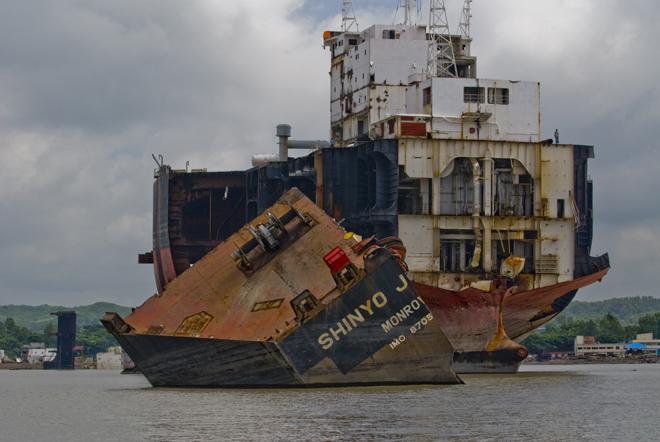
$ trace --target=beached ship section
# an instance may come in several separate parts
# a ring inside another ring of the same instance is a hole
[[[285,193],[276,203],[217,246],[178,276],[168,281],[161,293],[154,295],[125,319],[110,313],[101,321],[117,339],[139,369],[154,386],[269,386],[427,383],[460,383],[451,368],[453,350],[430,309],[416,293],[412,282],[407,278],[402,258],[405,251],[397,239],[388,239],[379,242],[372,238],[363,240],[346,232],[296,188]]]
[[[578,289],[601,279],[609,268],[608,256],[590,258],[593,225],[592,184],[587,175],[587,160],[594,157],[594,147],[559,143],[558,130],[552,139],[542,139],[540,83],[531,81],[515,81],[478,78],[476,57],[471,54],[469,1],[458,34],[450,34],[447,28],[425,27],[411,23],[372,26],[361,32],[325,32],[324,45],[331,53],[331,132],[335,145],[350,149],[368,139],[375,153],[385,141],[395,142],[386,165],[378,154],[370,165],[374,183],[391,185],[386,192],[397,202],[388,207],[390,232],[401,237],[409,251],[407,261],[419,293],[445,318],[444,329],[459,353],[457,371],[515,370],[527,351],[515,341],[554,317],[568,305]],[[338,217],[350,219],[345,201],[333,198],[329,212]],[[383,224],[374,222],[373,229],[382,228]],[[445,15],[443,4],[438,12]]]
[[[435,26],[418,26],[407,19],[405,24],[372,26],[361,32],[345,30],[323,33],[323,43],[330,53],[330,142],[292,140],[290,125],[278,125],[279,153],[255,156],[252,169],[242,172],[177,171],[160,163],[154,190],[154,251],[140,256],[141,262],[153,262],[159,292],[241,226],[263,212],[288,189],[296,187],[344,227],[365,237],[400,237],[407,249],[406,264],[417,293],[431,310],[457,352],[455,360],[459,372],[514,372],[528,352],[517,341],[564,310],[579,289],[602,279],[609,269],[609,256],[592,257],[593,215],[593,186],[587,174],[588,161],[595,156],[593,146],[560,144],[558,131],[552,139],[542,139],[540,83],[479,78],[468,31],[456,36]],[[287,151],[300,148],[315,150],[307,156],[290,158]],[[469,20],[469,7],[463,18]],[[470,30],[468,21],[461,28]]]

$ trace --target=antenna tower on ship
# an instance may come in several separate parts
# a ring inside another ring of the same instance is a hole
[[[429,0],[430,7],[429,26],[430,41],[428,48],[427,61],[428,65],[427,68],[429,76],[446,77],[457,77],[457,68],[453,45],[451,41],[451,37],[444,0]]]
[[[397,7],[397,13],[399,9],[403,9],[404,13],[404,18],[402,24],[405,25],[412,26],[416,25],[417,17],[417,0],[399,0]]]
[[[464,0],[461,17],[461,20],[459,26],[458,33],[462,38],[470,40],[470,24],[472,15],[471,14],[471,6],[472,0]]]
[[[352,0],[342,0],[342,31],[347,32],[351,31],[353,26],[355,26],[355,32],[359,32],[359,28],[357,20],[354,13],[352,4]]]

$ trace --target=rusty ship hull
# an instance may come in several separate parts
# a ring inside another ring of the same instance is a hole
[[[515,373],[528,354],[527,349],[519,343],[532,331],[549,321],[561,312],[571,301],[579,288],[598,282],[608,273],[607,267],[583,277],[565,283],[533,290],[516,291],[516,286],[509,289],[494,287],[491,291],[486,291],[470,288],[458,292],[415,283],[416,290],[440,321],[444,332],[456,350],[454,368],[457,373]]]
[[[418,295],[397,257],[384,247],[365,248],[357,239],[349,235],[311,201],[296,189],[291,189],[263,213],[217,246],[184,272],[159,287],[162,291],[150,298],[125,319],[111,312],[102,321],[153,386],[194,387],[330,386],[345,385],[429,383],[460,383],[452,367],[453,349],[430,309]]]
[[[390,236],[399,234],[401,214],[411,211],[405,205],[404,178],[397,165],[401,163],[399,140],[374,140],[352,147],[322,149],[308,156],[277,163],[270,163],[242,172],[181,172],[162,165],[155,184],[154,225],[154,251],[141,256],[142,262],[153,263],[157,286],[163,287],[197,261],[229,235],[235,225],[243,220],[249,221],[290,187],[296,186],[329,215],[342,222],[347,229],[365,235]],[[575,204],[583,215],[580,228],[576,230],[573,279],[540,287],[530,284],[534,274],[509,279],[481,273],[468,274],[462,277],[491,281],[491,285],[498,284],[500,288],[475,288],[468,285],[460,290],[447,289],[419,273],[413,274],[417,291],[439,321],[448,339],[457,350],[455,366],[458,372],[515,372],[528,351],[518,343],[529,333],[554,317],[568,305],[580,288],[601,280],[610,268],[607,255],[592,258],[589,254],[591,242],[591,186],[587,178],[587,160],[594,155],[590,146],[575,146],[574,187]]]
[[[455,349],[454,368],[458,373],[508,373],[517,371],[519,365],[526,357],[528,353],[525,347],[509,338],[504,328],[502,308],[505,298],[510,295],[510,290],[495,288],[489,292],[472,289],[468,289],[458,292],[446,290],[420,284],[416,284],[417,291],[438,318],[445,333]]]

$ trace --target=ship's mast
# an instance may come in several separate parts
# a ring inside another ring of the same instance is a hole
[[[417,0],[401,0],[400,7],[404,8],[404,20],[403,24],[412,26],[416,25],[417,13]]]
[[[353,26],[355,26],[354,32],[359,32],[359,28],[357,20],[354,13],[352,4],[352,0],[342,0],[342,31],[347,32],[352,31]]]
[[[462,11],[460,25],[459,23],[458,33],[462,38],[470,40],[470,33],[471,11],[471,6],[472,0],[464,0]]]
[[[427,71],[430,76],[445,77],[457,77],[457,69],[455,55],[450,33],[444,0],[430,0],[429,33],[431,38],[428,46],[427,63]]]

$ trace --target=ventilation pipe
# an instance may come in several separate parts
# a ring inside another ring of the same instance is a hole
[[[316,150],[331,147],[331,142],[324,140],[295,140],[289,139],[291,135],[291,126],[287,124],[280,124],[276,126],[276,135],[278,138],[278,143],[279,149],[277,154],[255,154],[252,158],[252,166],[256,167],[273,162],[286,162],[288,159],[288,153],[289,149]]]
[[[482,234],[480,222],[481,200],[481,190],[480,186],[481,170],[478,160],[471,158],[474,191],[472,219],[475,238],[475,243],[472,258],[470,264],[471,269],[480,267],[482,248]]]
[[[288,139],[291,135],[291,126],[287,124],[280,124],[276,126],[276,135],[279,140],[279,161],[284,162],[288,160]]]
[[[253,167],[257,167],[262,166],[266,164],[279,161],[279,154],[275,153],[269,154],[253,154],[251,161]]]

